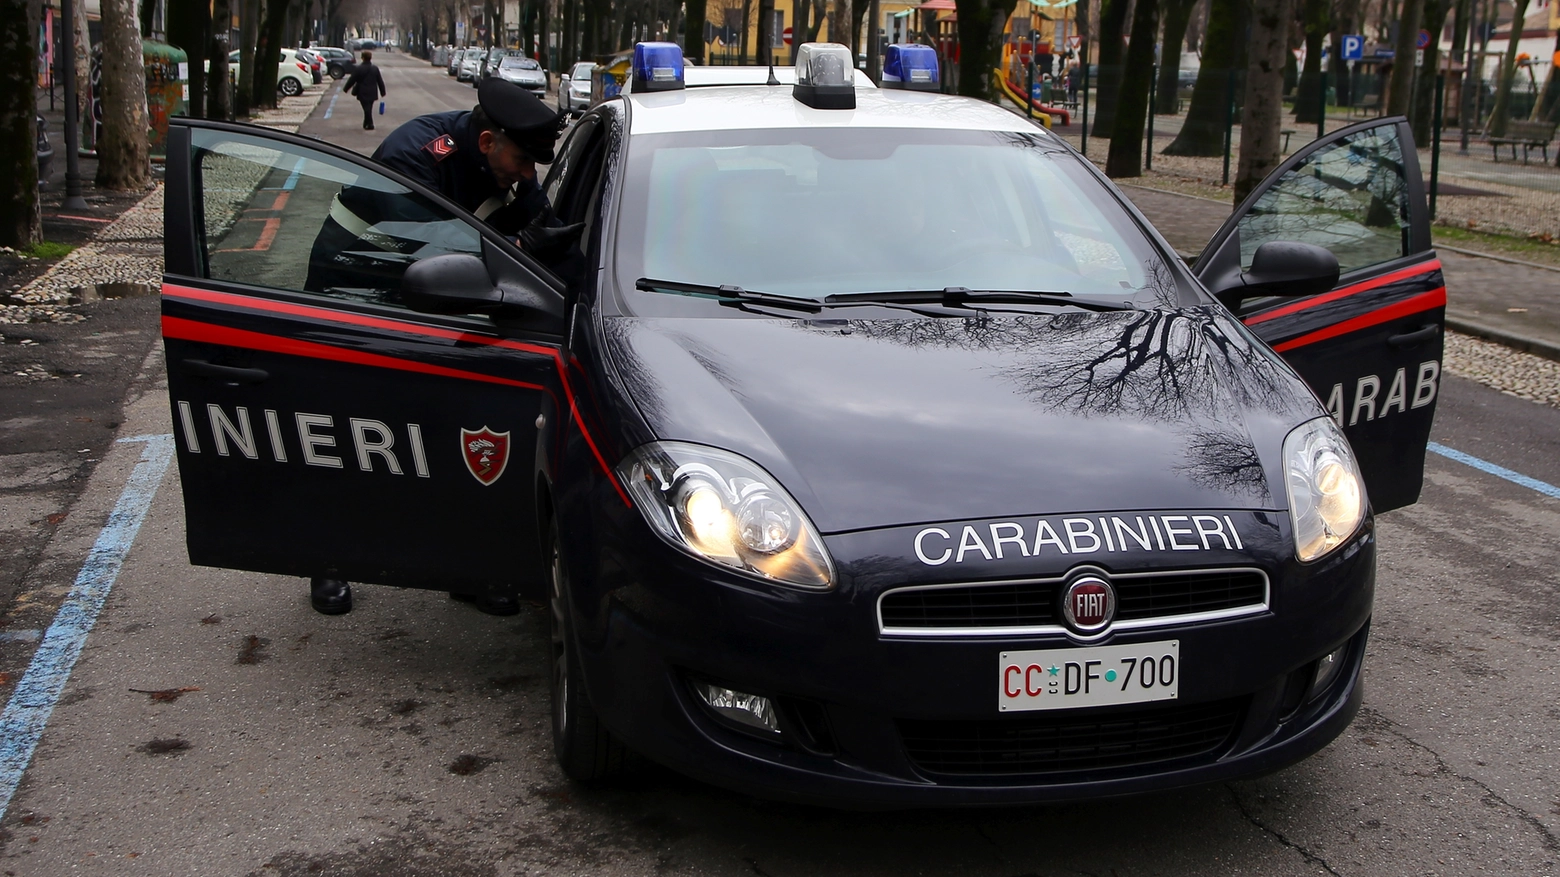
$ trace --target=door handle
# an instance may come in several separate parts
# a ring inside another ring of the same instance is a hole
[[[250,384],[262,382],[268,378],[268,372],[262,369],[225,366],[198,359],[184,359],[182,363],[186,371],[201,377],[219,380],[232,384]]]
[[[1388,344],[1397,347],[1413,346],[1436,337],[1440,332],[1440,325],[1432,324],[1411,332],[1389,336],[1387,340]]]

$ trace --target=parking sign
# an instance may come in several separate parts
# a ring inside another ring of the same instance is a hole
[[[1363,57],[1364,39],[1362,35],[1342,35],[1341,56],[1344,61],[1357,61]]]

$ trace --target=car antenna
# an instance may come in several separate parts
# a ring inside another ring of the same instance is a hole
[[[768,78],[766,85],[768,86],[776,86],[781,85],[775,74],[773,63],[769,63]]]

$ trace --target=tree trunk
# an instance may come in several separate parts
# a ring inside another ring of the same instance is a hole
[[[1386,115],[1408,115],[1412,102],[1411,84],[1414,78],[1417,36],[1421,28],[1425,0],[1404,0],[1402,16],[1398,21],[1399,31],[1394,50],[1393,68],[1390,75],[1386,105]],[[1526,0],[1518,0],[1525,5]]]
[[[1451,0],[1424,0],[1423,28],[1433,36],[1425,51],[1424,63],[1415,79],[1413,102],[1409,114],[1416,144],[1430,144],[1433,116],[1433,109],[1436,81],[1441,64],[1439,44],[1439,37],[1451,8]]]
[[[206,118],[222,120],[231,118],[233,113],[231,102],[232,93],[229,84],[229,71],[228,56],[230,52],[231,8],[229,0],[214,0],[212,7],[212,23],[208,48],[210,67],[206,77]],[[197,75],[198,68],[191,66],[192,77]]]
[[[1164,33],[1155,102],[1155,113],[1172,115],[1179,113],[1179,76],[1180,58],[1185,42],[1186,33],[1193,9],[1199,0],[1165,0],[1164,19]]]
[[[1244,36],[1248,11],[1246,0],[1212,0],[1200,69],[1184,124],[1179,134],[1163,152],[1168,155],[1201,156],[1217,156],[1223,153],[1223,142],[1231,78],[1242,62],[1240,48],[1245,45]]]
[[[1159,15],[1158,0],[1136,0],[1130,41],[1119,91],[1105,172],[1112,177],[1136,177],[1142,174],[1144,130],[1153,82],[1153,61],[1155,37],[1158,31]]]
[[[1113,129],[1115,105],[1122,75],[1123,46],[1129,0],[1104,0],[1101,10],[1100,31],[1098,37],[1099,54],[1096,99],[1093,111],[1093,135],[1097,137],[1110,137]]]
[[[1330,28],[1329,0],[1304,0],[1303,13],[1305,45],[1306,49],[1304,66],[1297,85],[1295,103],[1295,122],[1303,124],[1315,124],[1321,120],[1322,109],[1321,105],[1323,42]]]
[[[98,161],[96,184],[102,188],[125,191],[136,191],[146,188],[150,175],[147,98],[142,47],[134,0],[102,0],[103,55],[101,78],[102,136],[97,145]]]
[[[186,112],[193,118],[206,118],[206,84],[204,72],[210,38],[210,6],[206,0],[168,0],[167,17],[168,40],[171,44],[184,50],[188,57],[189,83],[189,98]]]
[[[284,35],[286,15],[289,0],[266,0],[264,22],[256,48],[256,69],[251,98],[252,106],[275,108],[278,104],[278,61]]]
[[[1542,121],[1555,121],[1560,120],[1560,68],[1551,67],[1547,75],[1545,87],[1534,107],[1532,119]],[[1556,57],[1560,57],[1560,33],[1557,33],[1555,49]]]
[[[91,47],[84,0],[62,0],[74,3],[75,53],[76,98],[77,104],[76,110],[79,127],[78,131],[83,130],[91,121],[88,108],[91,91]]]
[[[1259,0],[1253,9],[1249,52],[1242,117],[1242,130],[1237,174],[1234,183],[1234,201],[1237,205],[1280,163],[1282,156],[1280,133],[1283,113],[1282,90],[1284,60],[1288,53],[1288,35],[1293,13],[1293,0]]]
[[[763,65],[771,64],[773,60],[773,50],[774,34],[772,33],[774,0],[758,0],[758,17],[756,37],[756,63]]]
[[[1331,44],[1334,48],[1329,57],[1329,81],[1336,90],[1337,106],[1351,106],[1352,85],[1347,64],[1343,59],[1340,49],[1343,35],[1351,33],[1355,20],[1355,4],[1346,1],[1339,3],[1332,20]]]
[[[960,48],[958,94],[995,101],[997,85],[993,78],[993,72],[1001,62],[1002,35],[1018,0],[955,0],[957,18],[957,30]]]
[[[1511,34],[1501,67],[1501,75],[1488,128],[1488,135],[1498,137],[1505,136],[1510,114],[1509,104],[1516,71],[1516,57],[1519,45],[1519,37],[1529,4],[1527,0],[1515,0],[1515,9],[1512,21]]]
[[[10,82],[14,86],[0,91],[0,166],[11,168],[0,185],[0,245],[18,248],[30,247],[42,239],[36,156],[36,92],[33,83],[37,70],[37,35],[39,28],[39,4],[26,0],[5,0],[4,7],[8,11],[0,25],[0,81]]]
[[[239,5],[239,70],[236,84],[234,112],[237,117],[244,118],[250,114],[255,72],[255,52],[259,18],[259,0],[235,0]]]

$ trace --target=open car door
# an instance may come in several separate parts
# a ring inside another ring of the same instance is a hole
[[[1250,267],[1256,248],[1271,241],[1298,241],[1323,247],[1336,255],[1342,272],[1337,287],[1306,297],[1264,297],[1225,301],[1247,326],[1282,355],[1311,386],[1347,435],[1358,458],[1374,511],[1383,512],[1417,502],[1439,384],[1446,294],[1440,263],[1432,247],[1425,190],[1408,122],[1400,116],[1349,126],[1311,143],[1284,162],[1237,209],[1214,236],[1193,269],[1210,289],[1227,288],[1229,279]]]
[[[543,574],[536,524],[535,466],[539,425],[558,417],[558,365],[562,320],[500,327],[487,316],[422,314],[407,307],[401,282],[409,267],[431,257],[461,254],[485,267],[492,285],[555,294],[562,313],[560,286],[504,238],[440,196],[360,156],[318,141],[247,126],[176,119],[171,126],[167,172],[163,333],[191,562],[209,566],[467,592],[540,586]]]

